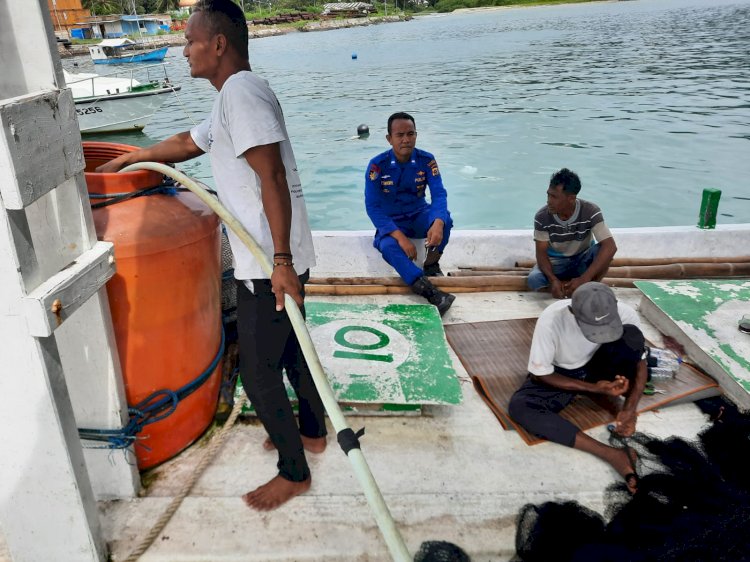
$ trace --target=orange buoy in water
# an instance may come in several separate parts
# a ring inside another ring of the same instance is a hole
[[[128,404],[132,407],[156,392],[164,389],[175,391],[190,383],[211,365],[221,346],[220,255],[220,231],[218,217],[193,194],[181,192],[175,195],[162,194],[138,197],[93,210],[93,216],[98,239],[115,243],[116,275],[106,284]],[[220,362],[203,385],[180,401],[173,413],[161,420],[145,426],[138,436],[135,448],[139,469],[149,468],[174,456],[200,436],[212,421],[216,409],[221,381],[221,366]],[[103,142],[84,142],[85,176],[92,202],[94,194],[112,195],[131,192],[161,184],[162,176],[156,172],[94,173],[95,167],[137,147]]]

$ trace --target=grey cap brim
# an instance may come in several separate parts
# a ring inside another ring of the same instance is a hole
[[[590,324],[582,321],[576,317],[576,320],[585,338],[594,343],[601,344],[613,342],[621,338],[623,333],[623,327],[619,315],[613,315],[611,322],[600,324]]]

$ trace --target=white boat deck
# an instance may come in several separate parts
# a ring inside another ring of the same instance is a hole
[[[456,356],[452,357],[461,381],[465,401],[459,406],[425,407],[422,417],[349,417],[352,428],[367,427],[362,448],[411,553],[425,540],[446,540],[461,546],[476,560],[510,560],[514,553],[515,518],[524,504],[573,499],[601,513],[605,488],[618,478],[611,468],[588,455],[550,444],[528,447],[515,432],[505,432],[478,395]],[[223,448],[159,538],[141,559],[145,561],[384,561],[390,558],[348,461],[331,435],[327,452],[311,459],[313,482],[310,492],[273,512],[261,514],[246,508],[240,497],[275,475],[275,454],[263,451],[264,430],[256,421],[237,425]],[[139,499],[99,503],[103,533],[114,562],[123,561],[150,529],[197,464],[205,443],[200,443],[155,471],[156,478]],[[713,230],[677,227],[614,229],[622,257],[695,256],[734,256],[737,248],[747,248],[750,225],[726,225]],[[456,231],[443,263],[445,271],[461,266],[512,265],[517,259],[533,258],[533,244],[528,231]],[[371,247],[371,231],[348,233],[316,232],[317,277],[394,274]],[[552,300],[547,294],[502,292],[461,294],[444,319],[445,324],[536,317]],[[677,436],[693,438],[707,422],[704,415],[691,403],[641,415],[638,429],[658,437]],[[366,296],[337,298],[340,302],[379,303],[424,303],[415,295]],[[622,300],[638,308],[642,297],[637,289],[615,289]],[[94,487],[102,487],[108,468],[93,464]],[[646,336],[657,344],[661,339],[654,326],[643,319]],[[0,561],[9,559],[0,528]],[[606,428],[592,430],[593,437],[605,439]],[[114,456],[111,465],[122,467],[121,458]],[[312,300],[331,300],[335,297],[308,297]]]
[[[609,466],[585,454],[548,443],[528,447],[514,431],[504,431],[474,390],[467,374],[451,350],[464,395],[463,404],[453,407],[426,407],[422,416],[378,417],[347,417],[351,428],[367,427],[362,449],[411,553],[425,540],[447,540],[460,546],[476,561],[506,561],[514,555],[515,515],[525,503],[573,499],[601,513],[605,488],[618,477]],[[276,454],[262,450],[264,432],[257,420],[236,423],[227,442],[155,543],[141,558],[142,562],[171,561],[387,561],[390,557],[348,461],[330,434],[327,452],[309,456],[313,480],[312,490],[272,512],[258,513],[245,506],[240,496],[276,475]],[[100,503],[101,522],[113,561],[123,561],[149,531],[195,467],[206,448],[200,443],[153,471],[154,480],[140,499]],[[537,316],[551,300],[548,295],[506,292],[459,294],[444,323],[487,321]],[[706,424],[706,417],[691,403],[641,415],[638,430],[660,437],[675,435],[691,438]],[[422,302],[414,296],[380,296],[376,297],[308,297],[312,300],[342,299],[339,302]],[[641,293],[635,289],[616,289],[617,297],[637,308]],[[644,331],[650,340],[660,342],[659,333],[644,319]],[[594,437],[605,440],[605,427],[590,431]],[[4,551],[0,540],[0,561]]]

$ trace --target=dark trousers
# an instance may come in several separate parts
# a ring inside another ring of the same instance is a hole
[[[300,435],[313,438],[321,437],[327,434],[324,417],[324,408],[286,311],[277,312],[275,297],[271,290],[270,279],[253,280],[254,293],[250,292],[243,282],[237,282],[237,321],[241,380],[245,390],[279,455],[278,466],[279,474],[288,480],[297,482],[306,480],[310,475]],[[296,421],[283,380],[283,369],[299,400],[299,428]],[[303,285],[309,276],[307,272],[299,278]]]
[[[511,418],[529,432],[539,437],[570,447],[574,446],[576,434],[581,430],[558,414],[573,400],[577,393],[559,389],[539,381],[543,376],[536,379],[530,376],[510,399],[509,414]],[[632,325],[624,325],[623,336],[617,341],[601,345],[590,361],[584,366],[578,369],[569,370],[555,366],[555,373],[592,383],[601,380],[613,380],[616,375],[626,376],[632,385],[635,379],[638,364],[645,349],[645,339],[640,329]]]

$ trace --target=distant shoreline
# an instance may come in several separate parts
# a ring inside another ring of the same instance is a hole
[[[250,25],[248,27],[250,39],[260,38],[298,32],[310,32],[323,31],[381,24],[384,23],[393,23],[412,19],[412,15],[395,15],[391,16],[380,16],[361,18],[335,19],[327,20],[317,20],[311,21],[300,27],[296,27],[279,25],[264,25],[260,26]]]
[[[518,4],[502,6],[492,6],[469,8],[459,8],[448,13],[456,14],[459,13],[467,13],[487,11],[496,11],[516,9],[520,9],[568,5],[581,4],[599,4],[619,2],[628,0],[577,0],[553,1],[546,2],[543,0],[529,4]]]
[[[295,27],[281,24],[273,25],[258,25],[248,24],[249,39],[254,39],[284,35],[291,33],[323,31],[406,21],[419,17],[437,15],[443,15],[530,8],[580,4],[599,4],[616,2],[628,0],[581,0],[547,1],[541,0],[530,4],[518,4],[502,6],[490,6],[470,8],[459,8],[452,11],[443,13],[435,12],[417,13],[412,15],[377,16],[373,17],[324,20],[313,20],[301,27]],[[76,44],[66,47],[58,43],[58,51],[62,59],[88,54],[88,45]],[[183,32],[153,37],[154,39],[172,46],[182,46],[186,44]]]
[[[287,25],[248,25],[248,31],[249,39],[254,39],[284,35],[291,33],[323,31],[398,22],[411,20],[414,16],[401,14],[401,15],[325,20],[317,20],[311,21],[301,27],[295,27]],[[58,51],[62,59],[89,54],[88,44],[74,44],[66,47],[58,43]],[[171,46],[185,46],[184,32],[171,34],[154,36],[154,40]]]

